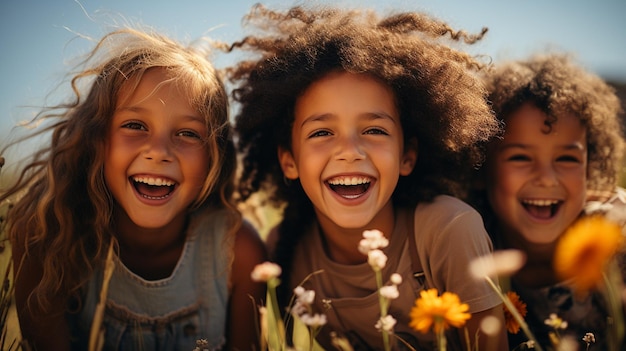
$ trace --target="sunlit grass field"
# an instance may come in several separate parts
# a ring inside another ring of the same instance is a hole
[[[0,275],[3,282],[1,286],[0,297],[0,324],[2,333],[0,337],[0,350],[18,350],[19,344],[21,337],[17,319],[15,305],[12,298],[12,282],[11,259],[11,252],[7,242],[5,240],[2,232],[2,239],[0,242]],[[4,208],[0,207],[0,231],[4,228]]]

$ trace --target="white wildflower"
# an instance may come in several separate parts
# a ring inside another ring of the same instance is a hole
[[[315,291],[313,290],[307,290],[302,287],[303,286],[299,286],[294,289],[294,293],[296,296],[297,300],[306,305],[310,305],[314,302],[315,296]]]
[[[305,313],[309,310],[309,306],[304,304],[298,300],[295,300],[293,304],[290,309],[291,314],[296,317],[301,315]]]
[[[387,261],[387,257],[381,250],[375,249],[376,250],[369,251],[368,254],[368,262],[374,271],[379,271],[383,268],[385,267]]]
[[[399,285],[401,284],[403,280],[401,275],[397,273],[393,273],[390,278],[391,283],[395,285]]]
[[[389,300],[391,300],[395,299],[399,297],[399,292],[396,285],[391,285],[389,286],[384,286],[379,289],[379,291],[380,295]]]
[[[382,317],[377,321],[375,326],[377,330],[381,331],[392,332],[394,327],[396,323],[397,322],[395,318],[390,315],[386,315],[385,317]]]
[[[313,315],[306,313],[304,314],[303,314],[299,317],[302,322],[306,325],[313,328],[320,327],[326,324],[327,322],[327,318],[325,314],[317,314],[317,313]]]
[[[389,243],[388,239],[384,236],[382,232],[378,230],[365,230],[363,233],[363,239],[359,242],[358,251],[364,254],[368,254],[371,251],[387,247]]]
[[[484,277],[509,276],[518,271],[524,264],[526,260],[525,254],[519,250],[510,249],[506,250],[500,250],[496,251],[491,254],[479,257],[474,259],[470,262],[469,269],[473,277],[480,280],[485,279]]]
[[[593,333],[587,332],[583,338],[582,339],[585,343],[589,344],[594,343],[596,342],[595,337],[595,336]]]
[[[544,323],[549,326],[555,329],[566,329],[568,324],[567,321],[566,321],[559,317],[554,313],[551,313],[548,319],[545,320]]]
[[[282,271],[280,266],[274,263],[270,262],[265,262],[255,266],[254,270],[252,271],[251,276],[252,280],[258,282],[267,282],[271,279],[276,278],[280,275]]]
[[[304,294],[305,288],[300,285],[299,285],[295,288],[294,289],[294,294],[297,296],[301,295],[303,292]]]

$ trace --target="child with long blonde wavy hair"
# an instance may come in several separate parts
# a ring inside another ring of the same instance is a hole
[[[257,343],[250,296],[261,299],[265,288],[249,278],[252,267],[265,260],[265,248],[255,230],[243,220],[232,201],[236,159],[228,117],[228,98],[222,83],[203,48],[186,47],[160,34],[128,28],[114,31],[104,36],[83,62],[83,69],[71,79],[74,96],[72,101],[40,113],[31,124],[43,123],[47,127],[34,135],[50,133],[51,140],[22,168],[16,182],[1,192],[0,201],[11,200],[14,204],[8,216],[8,233],[12,246],[15,271],[15,299],[23,337],[37,350],[87,349],[90,330],[98,304],[105,306],[103,319],[104,349],[192,350],[202,338],[209,349],[253,349]],[[103,279],[108,253],[111,249],[114,267],[110,279]],[[99,301],[101,288],[109,286],[106,301]]]

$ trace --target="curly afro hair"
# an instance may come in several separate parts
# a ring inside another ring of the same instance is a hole
[[[624,153],[625,143],[619,115],[623,112],[615,90],[599,77],[589,72],[575,63],[572,57],[564,54],[535,55],[527,60],[513,61],[497,65],[485,77],[485,83],[489,93],[489,99],[498,118],[503,121],[525,103],[530,102],[548,115],[545,125],[549,128],[561,115],[572,114],[579,118],[587,132],[588,162],[588,189],[591,193],[600,194],[612,191],[618,182]]]

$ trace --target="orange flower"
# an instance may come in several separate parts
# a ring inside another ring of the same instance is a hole
[[[557,275],[563,280],[571,280],[574,288],[577,292],[585,292],[599,285],[602,280],[606,265],[620,247],[623,240],[620,227],[600,216],[590,216],[582,219],[573,224],[563,235],[557,245],[554,258],[554,268]]]
[[[525,317],[527,313],[527,307],[525,303],[521,300],[518,294],[512,291],[507,291],[506,296],[511,302],[520,315],[521,317]],[[506,326],[509,333],[513,334],[517,334],[520,330],[520,326],[516,319],[514,318],[512,314],[504,304],[503,306]]]
[[[423,333],[428,333],[432,326],[434,332],[438,334],[451,326],[456,327],[462,327],[471,316],[468,312],[469,307],[466,303],[461,303],[458,295],[449,292],[445,292],[439,297],[436,289],[429,289],[420,292],[420,297],[416,300],[415,305],[410,312],[411,320],[409,324],[412,328]]]

